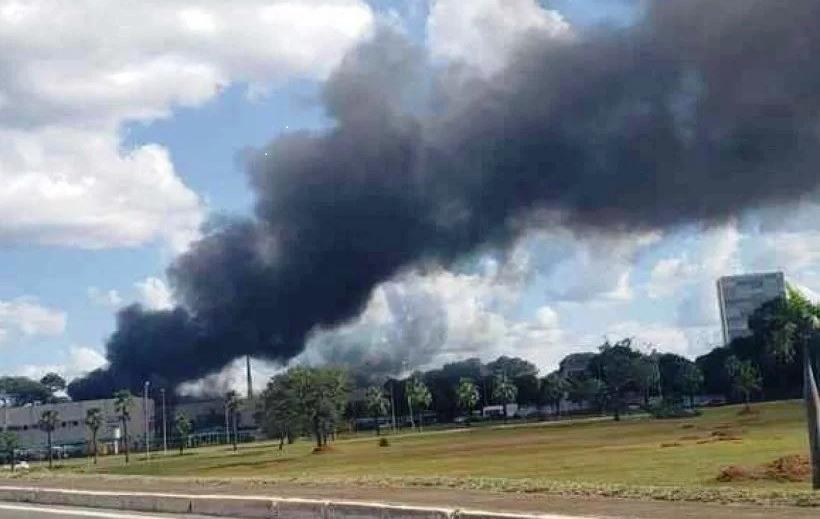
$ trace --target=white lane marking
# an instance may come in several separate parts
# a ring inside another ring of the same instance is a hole
[[[91,517],[109,519],[160,519],[160,516],[140,515],[116,512],[109,512],[85,510],[65,509],[59,509],[37,506],[22,505],[6,504],[0,503],[0,510],[19,511],[24,511],[51,514],[68,516]]]

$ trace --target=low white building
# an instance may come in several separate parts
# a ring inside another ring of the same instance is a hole
[[[12,432],[18,435],[21,449],[41,449],[47,447],[47,433],[38,425],[44,411],[53,410],[57,412],[57,423],[52,435],[52,444],[56,447],[68,446],[84,448],[91,436],[85,421],[88,409],[100,408],[105,423],[98,432],[98,441],[104,445],[108,444],[112,450],[116,439],[122,437],[119,417],[116,412],[114,399],[94,400],[0,408],[0,430]],[[128,423],[128,431],[131,447],[136,448],[140,445],[144,445],[146,416],[143,410],[143,399],[135,395],[130,411],[131,418]],[[148,398],[147,405],[148,430],[154,430],[154,401]]]

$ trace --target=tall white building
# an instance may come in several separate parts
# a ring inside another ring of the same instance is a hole
[[[749,335],[748,320],[752,313],[765,303],[777,298],[786,296],[786,284],[783,272],[773,272],[721,277],[717,282],[717,289],[724,344],[728,345],[733,339]]]

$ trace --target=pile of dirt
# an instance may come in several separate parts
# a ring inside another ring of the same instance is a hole
[[[803,455],[793,455],[782,457],[764,466],[767,479],[772,479],[782,481],[792,481],[796,482],[807,481],[811,474],[811,467],[808,457]]]
[[[732,465],[721,468],[717,477],[717,481],[722,482],[749,481],[747,480],[753,479],[752,474],[743,467],[735,465]]]
[[[811,473],[810,463],[807,457],[803,455],[789,455],[751,469],[735,465],[721,468],[716,479],[721,482],[728,482],[762,480],[786,482],[803,482],[809,480]]]
[[[670,442],[666,443],[661,443],[660,446],[661,448],[678,447],[682,446],[682,444],[678,442]]]
[[[333,447],[329,446],[325,445],[327,446],[318,447],[314,447],[312,451],[313,454],[321,454],[333,452]]]

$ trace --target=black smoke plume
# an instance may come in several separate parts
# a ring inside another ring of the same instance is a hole
[[[375,286],[404,270],[427,264],[444,265],[482,248],[503,248],[531,226],[560,225],[581,232],[625,232],[663,228],[691,222],[716,223],[750,208],[787,203],[814,194],[820,177],[820,60],[820,3],[815,0],[659,0],[647,3],[644,16],[628,28],[599,28],[558,41],[527,33],[506,68],[491,78],[428,67],[421,51],[394,34],[383,32],[348,55],[326,84],[323,101],[334,125],[325,131],[290,133],[251,154],[247,169],[257,200],[254,219],[220,222],[171,265],[168,273],[181,307],[171,311],[149,312],[134,306],[123,310],[106,349],[110,367],[74,383],[72,397],[106,395],[119,386],[138,387],[145,378],[171,385],[211,373],[244,353],[284,362],[301,352],[309,333],[346,322],[360,313]]]

